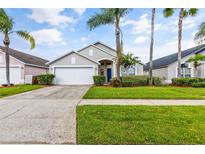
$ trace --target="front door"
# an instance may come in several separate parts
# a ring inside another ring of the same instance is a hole
[[[112,72],[111,68],[107,68],[107,82],[111,82],[110,81],[112,77]]]

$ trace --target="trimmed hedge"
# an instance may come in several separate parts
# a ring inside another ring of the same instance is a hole
[[[179,86],[192,86],[193,83],[204,82],[205,82],[205,78],[173,78],[172,81],[172,85]]]
[[[123,76],[125,77],[121,77],[120,80],[116,81],[118,79],[114,78],[112,80],[112,85],[115,87],[120,87],[118,86],[126,87],[141,86],[145,86],[149,85],[149,77],[147,76]],[[162,79],[158,77],[153,77],[153,85],[158,86],[162,84]]]
[[[39,75],[38,74],[37,79],[38,84],[43,85],[51,85],[55,76],[52,74],[41,74],[43,75]]]
[[[194,82],[196,83],[192,83],[192,87],[198,88],[203,87],[205,87],[205,82]]]
[[[123,86],[123,83],[132,82],[132,86],[145,86],[149,85],[149,76],[124,76],[126,77],[121,77],[121,81]],[[158,77],[153,77],[153,85],[158,86],[162,84],[162,79]]]
[[[97,76],[93,76],[94,84],[97,86],[103,86],[105,82],[105,76],[99,76],[101,75]]]

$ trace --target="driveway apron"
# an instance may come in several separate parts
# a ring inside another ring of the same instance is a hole
[[[44,88],[8,97],[0,100],[0,143],[12,143],[17,144],[21,143],[26,144],[38,144],[40,143],[45,144],[76,144],[76,106],[84,94],[89,88],[89,86],[52,86]]]

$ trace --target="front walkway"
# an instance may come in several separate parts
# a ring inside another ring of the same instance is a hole
[[[84,94],[89,88],[89,86],[52,86],[24,93],[12,96],[6,98],[0,99],[0,144],[5,143],[26,143],[37,144],[41,143],[48,144],[76,144],[76,106]]]
[[[205,100],[169,100],[163,99],[165,100],[149,99],[151,100],[147,99],[82,99],[79,103],[78,105],[205,105]]]

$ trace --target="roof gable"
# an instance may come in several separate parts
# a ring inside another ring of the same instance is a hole
[[[77,52],[73,51],[72,51],[70,52],[69,52],[65,54],[64,55],[57,58],[47,63],[48,64],[50,65],[51,64],[61,59],[74,53],[75,54],[76,54],[92,62],[99,64],[99,63],[81,54]]]
[[[99,41],[95,43],[92,45],[97,45],[95,46],[100,45],[104,46],[104,47],[116,52],[116,50],[109,46]]]
[[[38,57],[28,54],[22,52],[9,48],[9,51],[8,49],[10,56],[11,56],[24,63],[25,64],[34,65],[36,66],[47,67],[46,64],[48,61],[48,60],[43,59],[39,57]],[[0,46],[1,51],[5,52],[5,47]]]
[[[178,57],[177,53],[175,53],[161,58],[159,58],[153,61],[153,69],[157,69],[161,68],[166,67],[171,64],[177,61]],[[183,58],[191,54],[197,54],[203,51],[205,51],[205,44],[197,46],[196,46],[186,50],[182,51],[182,58]],[[144,70],[148,70],[149,68],[149,62],[145,64],[144,69]]]

